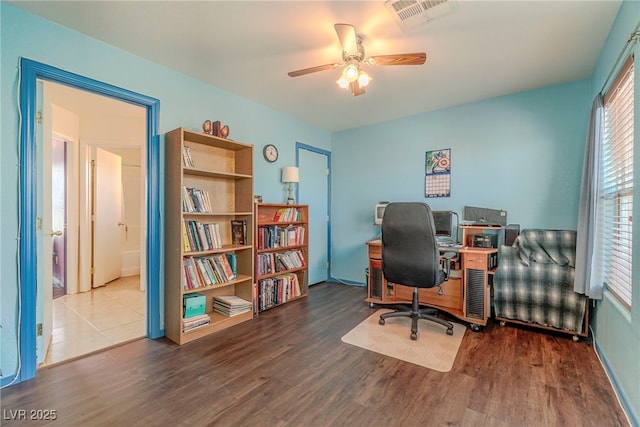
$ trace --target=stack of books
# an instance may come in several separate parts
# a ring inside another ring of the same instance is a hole
[[[234,295],[228,296],[218,296],[214,297],[214,302],[213,307],[215,311],[224,315],[232,317],[241,314],[248,312],[252,310],[252,303]]]
[[[183,332],[188,332],[205,326],[210,324],[211,320],[208,314],[202,314],[204,315],[199,315],[187,318],[182,319]]]

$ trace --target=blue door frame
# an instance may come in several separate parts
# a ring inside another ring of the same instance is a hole
[[[36,79],[55,82],[143,107],[147,109],[147,153],[146,164],[147,170],[146,185],[147,219],[146,258],[147,280],[147,337],[156,338],[163,336],[164,332],[161,328],[160,297],[161,267],[163,254],[162,250],[164,238],[161,213],[160,160],[160,148],[158,132],[159,112],[159,100],[85,77],[28,59],[20,58],[20,109],[22,117],[22,124],[20,131],[19,151],[21,163],[19,177],[21,191],[19,197],[20,214],[19,277],[20,283],[19,296],[21,303],[19,314],[19,369],[13,382],[21,382],[35,377],[37,368],[36,351],[36,294],[37,286],[36,263],[36,172],[36,147],[35,142],[36,110]]]

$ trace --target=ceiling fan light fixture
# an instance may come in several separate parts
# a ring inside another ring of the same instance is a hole
[[[358,75],[358,79],[357,80],[360,87],[366,87],[371,82],[372,78],[364,71],[360,71]]]
[[[357,80],[358,79],[359,71],[358,66],[354,64],[350,64],[345,67],[343,71],[342,76],[345,80],[349,82],[353,82]]]
[[[341,74],[341,76],[336,82],[340,88],[344,89],[348,89],[349,87],[349,83]]]

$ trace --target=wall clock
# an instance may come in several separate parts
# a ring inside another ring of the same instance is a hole
[[[276,146],[272,144],[268,144],[264,146],[263,150],[263,154],[266,161],[271,162],[275,162],[278,158],[278,150]]]

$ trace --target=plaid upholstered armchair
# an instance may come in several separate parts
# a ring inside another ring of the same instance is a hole
[[[573,334],[576,340],[578,335],[586,336],[587,326],[585,321],[585,312],[587,308],[587,297],[573,291],[575,272],[576,231],[524,229],[511,246],[502,246],[500,252],[499,265],[494,278],[494,306],[496,318],[504,322],[524,323]]]

